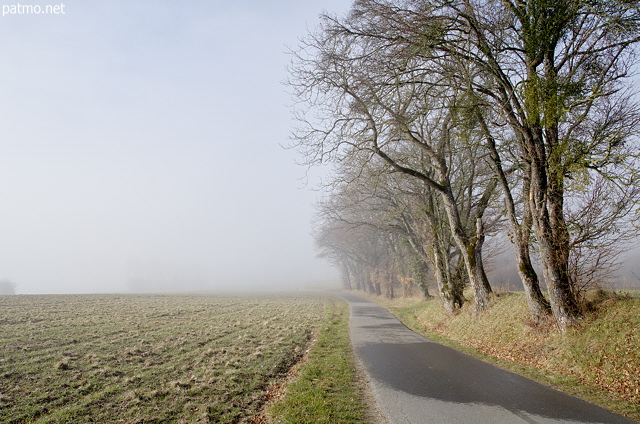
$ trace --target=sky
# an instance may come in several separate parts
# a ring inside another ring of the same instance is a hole
[[[58,14],[29,14],[25,8],[0,17],[0,277],[14,282],[18,293],[94,293],[136,291],[298,287],[308,282],[337,280],[336,270],[316,257],[311,232],[313,205],[323,194],[312,189],[323,171],[315,171],[305,179],[306,168],[296,164],[296,153],[285,149],[293,124],[290,107],[291,98],[282,82],[287,78],[288,49],[318,24],[319,13],[344,14],[351,0],[281,1],[71,0],[60,3],[19,2],[23,5],[57,6]]]

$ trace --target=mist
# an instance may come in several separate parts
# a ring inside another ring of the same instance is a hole
[[[520,291],[524,290],[517,268],[517,262],[513,248],[509,241],[503,237],[488,238],[488,250],[489,256],[486,257],[485,264],[491,285],[499,291]],[[637,241],[625,244],[622,248],[623,252],[615,261],[616,265],[612,268],[612,272],[596,282],[597,287],[606,290],[610,289],[623,291],[640,289],[640,248]],[[543,277],[543,271],[539,258],[534,250],[531,256],[534,267],[539,276]],[[540,278],[540,284],[546,290],[545,278]]]
[[[0,76],[3,88],[0,100],[0,199],[0,278],[12,282],[17,293],[87,293],[295,288],[338,280],[337,273],[328,263],[316,258],[310,226],[319,192],[312,190],[322,172],[310,173],[295,163],[295,153],[284,149],[293,124],[289,108],[290,99],[282,82],[286,79],[287,46],[296,46],[299,37],[317,24],[320,12],[344,13],[351,1],[328,0],[319,5],[314,2],[196,1],[185,4],[167,1],[134,1],[88,2],[64,1],[64,14],[49,15],[17,14],[0,17]]]

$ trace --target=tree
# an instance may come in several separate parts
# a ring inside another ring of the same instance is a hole
[[[15,294],[16,284],[11,281],[7,279],[1,279],[0,282],[0,295],[13,295]]]
[[[309,162],[330,159],[360,166],[375,156],[383,160],[389,171],[422,181],[439,199],[439,204],[445,212],[452,237],[458,249],[462,264],[472,288],[477,312],[481,312],[488,307],[491,288],[482,269],[481,252],[483,236],[477,231],[483,228],[481,220],[494,194],[497,182],[494,178],[485,178],[486,173],[465,173],[466,167],[453,167],[452,159],[458,160],[457,151],[465,151],[465,145],[476,143],[473,132],[464,127],[464,117],[460,115],[458,104],[463,93],[457,89],[439,86],[438,77],[413,61],[413,57],[399,54],[395,44],[376,38],[363,39],[359,34],[330,19],[326,19],[324,30],[310,38],[296,56],[291,69],[294,94],[304,106],[299,118],[305,126],[295,133],[294,142]],[[456,196],[468,192],[467,203],[459,202]],[[350,17],[358,24],[358,15]],[[464,206],[471,208],[463,213]],[[483,163],[474,159],[473,164]],[[317,113],[311,117],[308,111]]]
[[[510,239],[514,247],[518,273],[522,282],[531,318],[534,323],[539,324],[545,322],[551,312],[549,303],[542,292],[537,274],[533,266],[530,253],[531,233],[533,222],[528,200],[530,185],[530,168],[526,162],[522,163],[517,157],[513,157],[508,150],[504,152],[499,152],[495,138],[496,130],[490,131],[482,107],[473,107],[474,112],[486,141],[486,145],[493,168],[501,187],[504,201],[504,207],[510,228]],[[505,153],[510,156],[508,168],[505,168]],[[516,198],[519,190],[520,197]],[[472,103],[477,106],[477,102]]]
[[[577,0],[534,0],[526,2],[507,0],[357,0],[346,19],[326,17],[320,31],[310,36],[294,58],[291,84],[303,107],[299,116],[307,126],[295,134],[295,142],[310,162],[328,159],[359,166],[377,156],[384,161],[389,170],[423,182],[438,200],[435,206],[444,210],[452,236],[474,292],[478,312],[486,308],[489,290],[478,267],[482,251],[484,212],[491,204],[497,184],[502,191],[520,271],[534,321],[543,320],[550,310],[558,326],[563,330],[580,317],[575,261],[597,241],[601,248],[595,258],[601,258],[607,245],[601,231],[582,231],[585,223],[616,221],[628,213],[638,213],[633,199],[622,208],[604,210],[591,203],[589,215],[571,210],[571,199],[579,197],[585,187],[594,187],[602,180],[628,198],[638,184],[637,171],[639,149],[636,136],[640,127],[640,108],[624,84],[634,61],[634,47],[639,39],[640,9],[637,2],[608,3]],[[489,163],[494,177],[489,179],[484,169],[472,179],[453,164],[463,158],[468,164]],[[528,252],[534,245],[540,258],[549,301],[543,297]],[[457,193],[468,190],[471,206],[466,213]]]
[[[473,107],[489,111],[492,121],[483,129],[491,134],[498,129],[508,129],[509,136],[504,138],[493,136],[499,151],[515,150],[522,163],[528,205],[525,214],[530,212],[553,315],[560,328],[564,329],[580,315],[569,272],[570,243],[571,237],[565,214],[565,200],[570,193],[569,180],[591,169],[610,177],[611,165],[629,160],[625,145],[631,142],[638,129],[638,108],[623,88],[634,58],[633,46],[637,43],[640,14],[637,2],[586,2],[579,0],[534,0],[530,1],[460,0],[407,1],[359,0],[354,5],[351,15],[357,17],[358,26],[343,25],[344,30],[366,39],[395,44],[397,52],[411,56],[433,75],[442,76],[439,87],[468,87],[478,101]]]
[[[332,258],[343,271],[354,267],[344,266],[347,262],[353,262],[353,258],[358,258],[356,262],[367,265],[366,272],[374,287],[379,286],[389,297],[395,293],[394,288],[403,280],[406,289],[410,289],[411,282],[419,286],[423,293],[428,296],[427,283],[424,279],[424,267],[421,259],[408,247],[407,238],[411,236],[401,222],[401,212],[396,194],[383,184],[383,177],[374,171],[367,174],[379,182],[374,185],[360,173],[359,177],[343,175],[337,177],[343,184],[334,184],[334,191],[331,196],[320,204],[316,228],[316,242],[325,257]],[[381,247],[374,256],[372,250],[368,247],[373,245]],[[351,285],[351,275],[347,275],[344,285]],[[363,240],[376,239],[376,241],[363,246]],[[350,171],[346,167],[345,174]],[[347,255],[352,261],[346,260]]]
[[[559,327],[564,328],[575,320],[579,312],[568,269],[571,237],[565,216],[566,180],[591,168],[603,170],[612,160],[638,128],[638,111],[621,90],[621,81],[627,74],[633,52],[631,46],[638,41],[639,11],[635,3],[595,4],[578,1],[536,0],[525,3],[515,2],[475,2],[465,0],[455,10],[471,37],[473,48],[465,51],[474,55],[483,72],[473,83],[476,89],[512,129],[528,168],[529,178],[529,203],[552,310]],[[489,95],[486,82],[490,78],[497,91]],[[497,7],[497,13],[487,13],[487,6]],[[601,137],[600,131],[608,132],[611,137]]]
[[[571,232],[569,267],[569,275],[576,293],[580,298],[588,289],[601,286],[619,269],[622,255],[638,237],[640,229],[633,224],[640,204],[640,188],[635,184],[618,185],[600,176],[588,179],[588,184],[576,195],[569,199],[567,206],[567,221]],[[632,172],[629,178],[636,178]]]

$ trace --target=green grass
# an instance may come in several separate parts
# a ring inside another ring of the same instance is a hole
[[[311,336],[325,317],[324,296],[301,294],[276,294],[260,296],[96,295],[68,296],[0,296],[0,422],[16,423],[107,422],[245,422],[261,410],[268,387],[280,380],[305,351]]]
[[[326,302],[326,321],[321,325],[317,340],[308,357],[308,361],[301,368],[299,377],[287,387],[284,397],[276,401],[269,409],[268,414],[271,420],[276,423],[306,424],[313,423],[365,423],[365,410],[362,400],[362,392],[357,382],[354,360],[349,337],[349,308],[346,302],[335,297]]]
[[[446,316],[439,300],[379,300],[410,328],[434,340],[564,391],[578,396],[636,420],[640,420],[640,298],[635,296],[607,297],[596,299],[597,307],[594,312],[587,314],[583,322],[563,333],[550,325],[545,328],[533,327],[528,324],[528,313],[523,293],[507,293],[497,297],[488,311],[479,316],[474,315],[470,304],[454,316]]]

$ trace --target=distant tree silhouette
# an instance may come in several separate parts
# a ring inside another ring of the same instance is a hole
[[[0,282],[0,295],[14,295],[15,293],[16,284],[7,279],[1,279]]]

